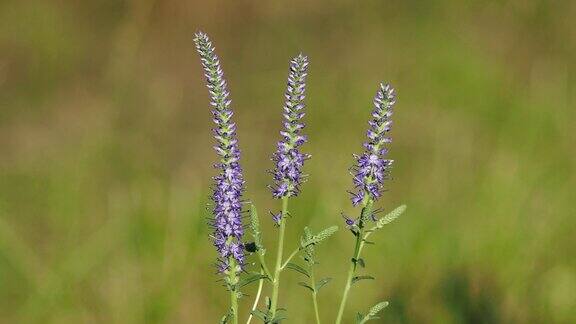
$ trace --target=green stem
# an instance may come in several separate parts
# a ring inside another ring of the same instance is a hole
[[[341,324],[344,311],[348,297],[349,291],[352,284],[352,280],[357,268],[358,261],[365,242],[364,237],[363,219],[371,213],[370,209],[367,205],[371,206],[365,198],[363,203],[363,207],[361,216],[359,220],[359,231],[356,235],[356,239],[354,253],[352,259],[350,260],[350,264],[347,276],[346,283],[335,323]]]
[[[238,310],[237,295],[235,291],[233,289],[232,291],[230,291],[231,295],[231,299],[232,319],[232,324],[237,324],[238,322]]]
[[[232,322],[231,324],[238,324],[238,303],[237,284],[239,280],[237,276],[236,269],[237,265],[233,257],[229,257],[229,263],[230,267],[228,275],[229,275],[230,295]]]
[[[312,296],[314,309],[316,321],[317,324],[320,324],[320,318],[317,300],[316,282],[315,279],[314,268],[312,265],[310,268],[310,282],[311,286],[313,289]]]
[[[287,214],[288,206],[288,198],[284,197],[282,200],[282,214],[280,222],[279,229],[278,249],[277,253],[275,269],[273,281],[273,287],[271,303],[271,318],[273,319],[276,314],[276,310],[278,302],[279,286],[280,278],[280,274],[282,267],[282,263],[284,243],[285,230]]]

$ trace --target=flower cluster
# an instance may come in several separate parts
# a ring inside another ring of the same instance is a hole
[[[388,150],[385,145],[391,142],[391,138],[387,136],[392,124],[391,118],[396,98],[394,89],[389,84],[381,84],[374,99],[374,108],[367,133],[368,140],[364,144],[364,153],[360,155],[354,155],[357,164],[351,168],[355,190],[352,194],[352,202],[355,206],[365,202],[365,199],[377,200],[381,195],[384,180],[388,177],[390,167],[393,161],[385,158],[387,154]]]
[[[302,169],[304,162],[310,155],[300,152],[299,148],[307,141],[306,136],[302,135],[301,132],[305,125],[302,121],[304,114],[305,82],[307,74],[308,60],[306,56],[301,54],[291,60],[290,65],[290,70],[287,84],[286,99],[284,107],[284,130],[280,132],[282,138],[277,145],[277,150],[273,155],[272,159],[275,163],[275,170],[273,171],[274,183],[271,187],[274,198],[281,198],[293,196],[297,196],[300,190],[300,186],[305,179],[305,175],[302,174]]]
[[[239,266],[233,271],[239,271],[244,263],[244,246],[242,242],[243,231],[242,216],[242,202],[241,197],[243,192],[244,182],[241,167],[239,163],[240,155],[236,133],[236,126],[232,119],[233,113],[230,107],[231,102],[218,57],[212,44],[206,34],[199,32],[195,36],[194,40],[204,69],[211,100],[213,119],[216,126],[213,130],[217,144],[214,148],[221,159],[215,166],[219,170],[219,174],[214,178],[215,182],[212,198],[214,203],[213,210],[214,218],[210,220],[210,224],[213,228],[212,238],[220,256],[219,263],[219,271],[229,270],[232,261]]]

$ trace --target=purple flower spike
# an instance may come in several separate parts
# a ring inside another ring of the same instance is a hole
[[[380,84],[380,87],[374,99],[374,108],[367,133],[368,140],[364,144],[364,153],[360,155],[354,155],[357,163],[351,168],[355,189],[351,194],[351,199],[354,206],[361,204],[367,199],[376,200],[381,196],[384,180],[388,178],[390,168],[394,160],[385,159],[388,151],[385,145],[391,143],[391,139],[388,135],[392,123],[391,118],[393,111],[393,107],[396,100],[395,91],[389,84]]]
[[[212,237],[214,245],[219,253],[218,269],[222,272],[230,269],[230,262],[233,258],[240,267],[234,270],[239,271],[244,263],[244,246],[242,242],[243,230],[242,215],[242,202],[241,198],[244,188],[244,182],[241,167],[239,163],[240,153],[236,136],[236,127],[232,119],[233,113],[230,107],[231,102],[218,57],[210,40],[205,33],[200,32],[195,35],[194,41],[202,63],[211,99],[212,112],[216,126],[213,130],[217,144],[214,148],[219,156],[220,160],[215,166],[219,170],[219,174],[214,177],[215,182],[212,198],[214,203],[213,212],[214,218],[209,222],[213,229]]]
[[[306,56],[301,54],[291,60],[290,65],[290,70],[287,84],[286,99],[284,107],[284,128],[280,133],[282,138],[277,145],[277,150],[274,154],[272,159],[275,163],[275,170],[273,171],[274,183],[271,187],[273,196],[279,198],[297,196],[300,190],[300,185],[305,181],[306,175],[302,175],[302,170],[304,161],[310,158],[310,155],[300,152],[299,148],[307,141],[306,136],[302,135],[301,130],[306,126],[302,121],[304,114],[305,83],[307,74],[308,60]]]

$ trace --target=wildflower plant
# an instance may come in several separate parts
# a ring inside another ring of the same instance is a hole
[[[235,324],[237,322],[238,314],[237,307],[239,276],[244,265],[244,246],[242,241],[244,230],[242,220],[242,195],[244,188],[244,183],[242,171],[240,164],[240,152],[236,135],[236,126],[232,119],[233,113],[230,107],[231,101],[218,56],[215,54],[215,50],[206,34],[200,32],[195,35],[194,41],[202,63],[211,100],[213,119],[216,126],[213,130],[217,144],[214,148],[220,160],[214,166],[219,170],[219,174],[214,177],[213,199],[213,217],[209,222],[213,229],[212,239],[218,253],[218,271],[225,275],[225,283],[231,295],[231,312],[225,317],[232,317]]]
[[[280,305],[279,296],[281,274],[286,268],[302,275],[305,280],[298,283],[309,291],[316,323],[322,322],[317,300],[320,289],[330,282],[332,278],[316,279],[316,268],[319,264],[316,255],[317,246],[338,231],[338,226],[331,226],[316,233],[305,227],[299,243],[284,257],[286,223],[291,215],[288,208],[290,199],[298,196],[307,177],[303,172],[304,163],[311,157],[300,148],[308,141],[304,131],[306,77],[309,63],[306,55],[299,54],[290,61],[285,101],[282,110],[283,119],[280,139],[272,156],[275,168],[270,171],[273,179],[270,186],[272,197],[280,201],[280,211],[272,213],[272,221],[277,230],[277,248],[273,269],[267,265],[267,250],[264,245],[258,213],[253,203],[242,198],[244,190],[244,179],[240,162],[240,153],[229,93],[219,59],[209,38],[205,33],[198,32],[194,38],[206,79],[215,126],[213,130],[216,143],[214,147],[219,159],[214,166],[219,172],[214,178],[210,224],[212,231],[210,236],[217,253],[217,269],[230,295],[230,308],[220,322],[237,324],[239,320],[239,299],[245,296],[240,290],[250,283],[259,283],[247,319],[247,324],[256,318],[265,323],[279,323],[287,318],[287,309]],[[385,182],[388,178],[392,161],[387,158],[392,111],[395,101],[394,89],[390,86],[381,84],[376,95],[364,149],[360,155],[354,155],[356,162],[351,171],[353,178],[354,188],[351,192],[352,205],[361,207],[360,215],[356,218],[345,217],[346,226],[355,237],[355,245],[335,323],[341,323],[351,286],[361,280],[374,278],[368,275],[358,275],[358,269],[366,267],[361,255],[364,245],[373,243],[367,240],[370,235],[395,219],[405,210],[405,206],[401,206],[382,218],[375,217],[380,210],[373,207],[382,194]],[[357,323],[363,323],[376,318],[378,314],[389,302],[381,302],[372,307],[365,315],[357,313]],[[245,227],[243,215],[249,205],[249,223]],[[269,289],[270,297],[265,297],[263,306],[261,299],[266,285]],[[245,241],[244,231],[249,229],[251,241]],[[257,259],[250,262],[251,256]]]

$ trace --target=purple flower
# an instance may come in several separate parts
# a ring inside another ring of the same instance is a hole
[[[305,176],[302,172],[304,161],[311,157],[310,155],[300,152],[299,148],[307,141],[306,136],[302,135],[301,132],[305,125],[302,121],[304,114],[305,82],[307,74],[308,60],[306,56],[300,54],[291,60],[290,65],[290,69],[285,97],[286,101],[284,107],[284,128],[280,133],[282,138],[277,145],[277,150],[273,155],[272,159],[275,163],[275,168],[273,172],[274,183],[271,187],[274,198],[281,198],[293,196],[297,196],[300,190],[300,186],[305,180]]]
[[[240,153],[236,136],[236,126],[232,119],[233,113],[230,107],[231,102],[218,57],[210,40],[205,33],[200,32],[195,35],[194,41],[203,66],[211,100],[213,120],[216,125],[213,131],[217,143],[214,148],[220,159],[219,163],[215,164],[215,168],[219,169],[219,174],[213,178],[215,182],[212,198],[214,203],[213,212],[214,217],[209,223],[213,228],[212,239],[220,257],[218,267],[220,271],[230,270],[230,263],[233,259],[241,268],[244,263],[244,246],[242,242],[243,231],[242,215],[242,202],[241,198],[244,188],[244,182],[241,167],[239,163]],[[240,268],[234,270],[239,272]]]
[[[276,226],[279,226],[280,224],[280,222],[283,216],[281,212],[276,213],[276,214],[271,212],[272,218],[273,221]]]
[[[395,91],[389,84],[381,84],[374,99],[374,108],[367,133],[368,140],[364,143],[364,152],[360,155],[354,155],[357,163],[351,168],[355,189],[351,194],[351,199],[354,206],[361,204],[367,199],[376,200],[381,196],[384,180],[388,178],[389,170],[394,160],[385,159],[388,150],[385,146],[391,142],[391,138],[388,135],[392,125],[391,117],[393,112],[392,109],[395,103]]]

